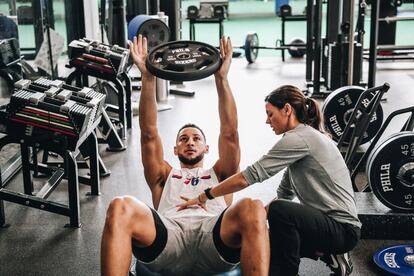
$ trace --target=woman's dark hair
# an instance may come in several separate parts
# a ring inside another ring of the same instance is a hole
[[[324,129],[323,118],[319,108],[319,104],[313,99],[306,97],[299,88],[291,85],[284,85],[279,87],[266,96],[265,101],[280,109],[284,107],[286,103],[290,104],[294,110],[297,117],[300,123],[308,124],[319,131],[324,133],[326,131]]]

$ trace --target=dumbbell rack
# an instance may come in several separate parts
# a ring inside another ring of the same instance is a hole
[[[99,174],[101,162],[98,152],[98,144],[94,131],[100,122],[106,96],[87,88],[80,88],[66,85],[60,80],[49,80],[40,78],[34,81],[23,79],[15,83],[15,90],[8,104],[1,107],[0,112],[1,131],[7,135],[0,139],[0,151],[6,144],[18,144],[20,149],[23,178],[23,194],[6,188],[10,183],[0,183],[0,227],[5,225],[4,200],[67,216],[70,218],[70,227],[80,227],[79,197],[79,183],[91,186],[91,195],[100,195],[100,183]],[[69,202],[67,206],[47,199],[60,183],[62,179],[67,179]],[[50,177],[36,193],[32,179],[40,174]],[[47,161],[48,152],[56,153],[61,159],[54,161]],[[78,168],[88,169],[88,175],[78,175]],[[38,162],[38,150],[43,150],[43,157],[42,162]],[[81,155],[83,159],[76,160]]]
[[[90,195],[100,195],[99,165],[98,148],[97,138],[92,130],[91,133],[83,136],[79,140],[79,147],[74,151],[69,149],[66,137],[57,140],[53,135],[44,135],[44,137],[19,137],[12,135],[7,135],[0,139],[0,150],[6,145],[11,143],[20,144],[21,152],[24,193],[15,192],[6,188],[9,183],[0,187],[0,227],[6,226],[3,200],[70,217],[69,227],[80,227],[79,183],[85,184],[91,187]],[[51,201],[47,199],[63,178],[68,180],[68,193],[69,201],[67,205]],[[63,162],[57,162],[45,164],[37,162],[37,156],[33,153],[36,153],[38,148],[55,153],[62,157]],[[32,171],[35,176],[39,173],[51,176],[48,180],[38,192],[34,192]],[[77,156],[83,152],[79,149],[82,145],[88,148],[88,165],[83,161],[77,161]],[[89,176],[78,176],[78,168],[89,168]],[[98,119],[90,128],[95,129],[99,121]]]
[[[100,140],[100,144],[102,142],[108,143],[109,147],[108,148],[109,151],[121,151],[127,148],[121,140],[126,140],[126,129],[132,127],[132,113],[131,94],[132,89],[131,80],[127,73],[125,72],[117,76],[110,74],[101,74],[95,71],[80,67],[75,67],[74,71],[70,73],[66,80],[66,84],[71,84],[76,80],[76,86],[88,86],[88,76],[94,77],[112,82],[115,86],[117,90],[118,102],[118,107],[112,106],[107,106],[105,110],[119,114],[118,115],[118,120],[121,126],[120,129],[120,133],[116,132],[111,121],[111,119],[105,111],[102,117],[103,122],[100,126],[105,134],[104,141]]]
[[[66,83],[71,84],[75,79],[78,86],[88,86],[88,78],[89,76],[108,81],[115,85],[117,97],[117,105],[106,105],[106,110],[113,113],[117,114],[117,118],[111,119],[119,125],[117,130],[114,129],[112,122],[107,120],[104,115],[104,124],[109,133],[102,133],[105,137],[99,141],[110,144],[108,150],[119,151],[126,149],[121,140],[126,140],[126,129],[132,127],[132,116],[131,97],[132,87],[130,78],[127,73],[127,68],[130,63],[130,54],[128,49],[114,45],[109,45],[85,38],[77,40],[73,40],[68,47],[69,62],[66,67],[75,69],[67,78]]]

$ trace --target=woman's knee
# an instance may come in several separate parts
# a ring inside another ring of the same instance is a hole
[[[269,204],[267,212],[267,216],[269,224],[270,227],[275,226],[288,220],[293,219],[292,216],[289,211],[291,207],[289,205],[292,203],[284,200],[275,200]]]

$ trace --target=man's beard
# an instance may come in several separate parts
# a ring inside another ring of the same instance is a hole
[[[180,161],[181,162],[186,165],[194,165],[201,161],[203,159],[204,155],[204,153],[201,153],[201,154],[191,159],[189,159],[185,157],[184,156],[179,154],[178,157]]]

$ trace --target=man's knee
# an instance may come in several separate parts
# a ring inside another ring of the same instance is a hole
[[[254,228],[261,227],[259,228],[265,227],[266,223],[266,212],[263,203],[259,200],[247,199],[243,199],[236,203],[237,221],[240,227],[240,231],[251,229],[253,226]]]
[[[133,218],[143,216],[146,214],[144,204],[129,196],[125,196],[123,197],[115,197],[111,202],[109,206],[107,211],[106,222],[106,226],[111,228],[118,227],[128,227],[128,226]]]

